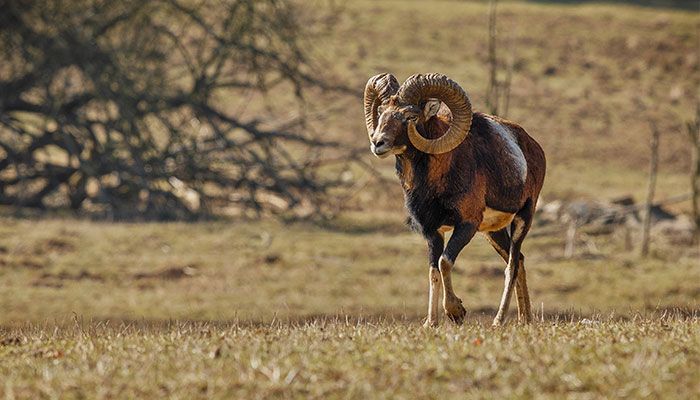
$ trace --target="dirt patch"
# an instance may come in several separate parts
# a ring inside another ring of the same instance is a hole
[[[132,278],[136,280],[150,279],[171,280],[180,280],[180,279],[193,277],[198,274],[198,270],[196,264],[190,264],[182,267],[178,266],[169,267],[165,269],[153,272],[143,273],[139,273],[132,275]]]
[[[553,290],[560,293],[568,293],[572,292],[576,290],[581,286],[577,284],[561,284],[553,287]]]
[[[61,288],[65,285],[59,281],[51,280],[40,280],[42,279],[32,282],[31,285],[33,287],[56,288]]]
[[[31,254],[38,255],[42,255],[48,253],[64,253],[71,252],[76,250],[76,246],[72,243],[68,241],[61,238],[51,238],[44,240],[40,241],[34,245],[31,249]]]
[[[45,241],[45,246],[51,251],[55,251],[64,252],[71,251],[75,250],[75,246],[71,243],[62,239],[58,238],[52,238]]]
[[[8,266],[9,268],[22,269],[39,270],[45,268],[46,264],[45,260],[29,258],[11,259],[0,258],[0,267]]]
[[[47,287],[60,288],[64,286],[64,281],[81,281],[86,280],[103,282],[105,278],[99,275],[91,273],[85,270],[83,270],[78,273],[73,274],[66,272],[61,272],[56,274],[48,273],[42,274],[37,280],[32,283],[32,286],[39,287]]]
[[[41,263],[31,259],[22,259],[18,264],[22,267],[36,270],[41,269],[45,266]]]
[[[260,262],[263,264],[274,264],[278,263],[281,259],[282,258],[280,254],[274,253],[270,253],[261,258]]]
[[[391,275],[393,271],[391,269],[385,268],[381,268],[374,271],[373,272],[374,274],[381,275]]]
[[[77,281],[84,280],[90,280],[103,281],[105,277],[95,274],[91,273],[85,270],[83,270],[76,274],[71,274],[66,272],[62,272],[54,275],[50,274],[43,274],[41,278],[54,278],[62,280],[73,280]]]
[[[479,269],[469,274],[470,276],[484,278],[502,278],[504,273],[504,269],[502,268],[489,266],[485,265],[481,265]]]

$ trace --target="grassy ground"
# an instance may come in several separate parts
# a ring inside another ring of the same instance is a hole
[[[700,369],[700,333],[697,249],[675,249],[656,244],[653,257],[641,259],[625,251],[616,256],[580,256],[568,261],[560,257],[564,243],[549,236],[533,236],[526,244],[529,283],[538,322],[528,328],[512,324],[497,330],[486,328],[502,291],[502,263],[484,239],[476,237],[457,262],[454,285],[469,312],[465,326],[457,327],[444,320],[440,329],[424,331],[421,327],[428,297],[424,242],[392,219],[365,224],[360,216],[323,227],[304,224],[283,225],[271,220],[184,224],[105,223],[65,219],[30,220],[0,217],[0,367],[0,394],[8,398],[101,398],[149,396],[243,398],[331,398],[558,397],[565,394],[583,398],[612,397],[693,398]],[[602,251],[615,254],[607,239],[596,239]]]
[[[427,298],[427,247],[421,236],[407,231],[400,220],[364,221],[359,217],[324,227],[301,223],[284,225],[272,220],[227,222],[150,224],[113,224],[65,219],[26,220],[0,217],[0,309],[0,324],[7,326],[69,318],[74,312],[88,319],[174,319],[270,321],[273,317],[291,319],[326,314],[424,316]],[[598,312],[632,315],[638,311],[699,306],[700,293],[697,285],[699,249],[677,248],[655,240],[651,257],[639,259],[635,252],[624,251],[620,242],[609,236],[593,238],[601,253],[588,255],[583,248],[574,259],[563,259],[564,237],[537,234],[547,227],[536,227],[524,245],[533,306],[549,315],[572,309],[587,314]],[[473,316],[492,315],[499,301],[503,283],[503,263],[484,238],[477,235],[456,262],[455,290]]]
[[[156,397],[181,398],[359,398],[562,398],[696,398],[700,371],[700,321],[697,316],[678,315],[663,317],[641,317],[631,321],[615,321],[604,318],[569,321],[546,321],[527,327],[512,326],[495,330],[472,324],[461,327],[449,325],[425,331],[412,322],[381,319],[357,320],[322,318],[293,323],[247,324],[235,323],[87,323],[77,319],[66,328],[31,326],[3,332],[0,341],[0,375],[5,383],[0,389],[6,398],[133,398]]]

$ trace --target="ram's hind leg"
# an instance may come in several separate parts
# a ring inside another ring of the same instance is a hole
[[[532,320],[529,295],[527,287],[524,261],[524,257],[521,251],[519,259],[519,266],[516,278],[516,283],[515,290],[517,299],[518,313],[518,321],[528,323]],[[486,232],[486,237],[497,252],[507,264],[509,260],[510,238],[506,228],[492,232]]]
[[[534,206],[532,201],[528,200],[525,205],[515,216],[511,225],[511,240],[508,257],[508,263],[505,272],[505,276],[504,289],[498,311],[493,323],[494,326],[500,326],[503,322],[506,311],[507,312],[512,294],[521,264],[520,252],[522,243],[530,228],[534,212]],[[523,301],[529,300],[529,296],[525,296],[526,284],[523,287]],[[526,310],[522,310],[525,312],[530,313]]]
[[[518,318],[519,322],[530,323],[532,320],[531,304],[528,291],[526,277],[526,271],[524,265],[524,259],[521,253],[519,271],[516,280],[516,291],[518,310]]]

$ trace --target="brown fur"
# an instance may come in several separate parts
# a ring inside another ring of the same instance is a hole
[[[451,153],[447,153],[443,154],[430,156],[428,171],[428,185],[434,190],[436,194],[440,194],[444,192],[447,184],[447,173],[451,167],[452,155]]]
[[[402,186],[405,191],[409,191],[412,190],[413,186],[414,175],[413,168],[412,164],[406,159],[402,159],[400,168],[399,179]]]
[[[476,176],[472,182],[472,190],[462,196],[458,203],[458,211],[462,218],[463,222],[469,221],[473,222],[475,226],[480,226],[483,216],[483,211],[486,206],[484,201],[486,189],[485,178],[483,174],[477,172]]]

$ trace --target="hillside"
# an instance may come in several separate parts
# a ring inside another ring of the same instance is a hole
[[[613,198],[630,195],[641,201],[646,191],[651,124],[660,130],[660,176],[656,198],[665,198],[688,191],[687,174],[690,157],[683,124],[694,117],[699,98],[700,76],[697,14],[689,11],[638,7],[621,4],[584,4],[560,5],[552,3],[498,2],[497,53],[499,64],[499,79],[504,81],[508,63],[513,64],[510,100],[506,117],[518,122],[544,146],[548,159],[548,173],[543,195],[545,199],[578,197]],[[417,72],[441,72],[459,82],[468,94],[476,110],[485,110],[488,69],[488,3],[448,1],[422,2],[416,1],[342,2],[343,9],[332,32],[316,50],[326,68],[341,82],[361,92],[368,78],[380,72],[392,72],[400,81]],[[322,129],[323,134],[343,140],[352,149],[367,149],[360,97],[348,96],[313,97],[317,109],[328,114]],[[381,171],[381,175],[393,180],[393,161],[375,160],[367,150],[362,159]],[[392,200],[401,194],[398,185],[373,190],[369,188],[360,198],[360,208],[368,200],[389,192]],[[689,211],[689,203],[678,205],[679,209]],[[368,179],[358,170],[358,179]]]

